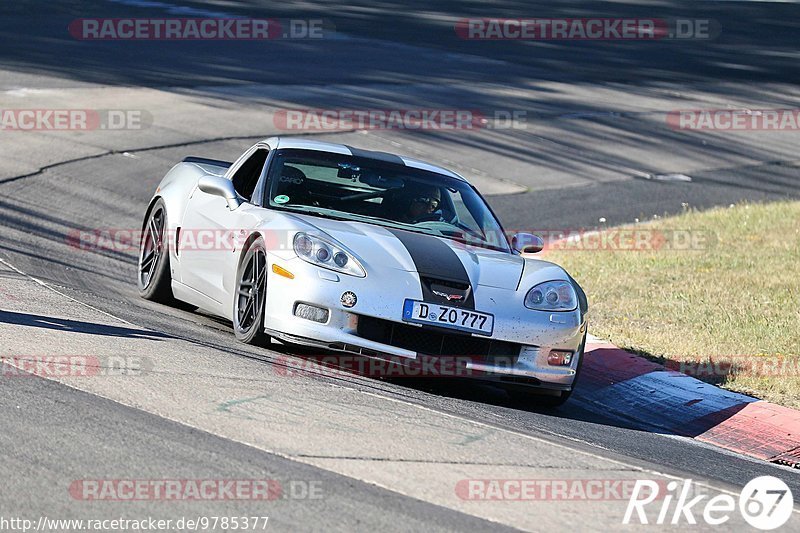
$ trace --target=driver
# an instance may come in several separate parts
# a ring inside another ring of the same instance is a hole
[[[415,223],[427,218],[429,219],[439,207],[441,200],[441,192],[439,188],[434,186],[421,186],[416,188],[412,191],[408,191],[400,200],[405,203],[405,208],[402,212],[399,218],[399,222],[410,223]]]

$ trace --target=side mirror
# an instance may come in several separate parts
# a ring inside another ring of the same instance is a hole
[[[517,233],[512,238],[512,245],[513,249],[521,253],[539,253],[544,247],[544,242],[542,238],[536,235],[529,233]]]
[[[242,204],[235,190],[231,181],[223,177],[207,175],[200,178],[198,184],[198,188],[203,192],[224,198],[227,202],[228,208],[232,211],[238,208]]]

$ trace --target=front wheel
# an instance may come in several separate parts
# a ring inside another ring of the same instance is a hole
[[[172,303],[174,299],[171,287],[171,277],[169,266],[169,249],[166,234],[167,223],[166,208],[163,200],[159,198],[148,213],[145,220],[139,254],[137,274],[137,283],[140,296],[146,299],[163,303]]]
[[[233,328],[236,339],[244,343],[263,346],[269,344],[269,336],[264,333],[264,314],[266,298],[266,290],[267,268],[266,252],[263,240],[260,238],[252,243],[244,255],[237,272],[233,311]]]

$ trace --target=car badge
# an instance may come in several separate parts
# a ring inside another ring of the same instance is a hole
[[[448,294],[433,290],[435,291],[431,291],[436,295],[445,298],[449,301],[454,300],[459,301],[463,299],[463,295],[455,294]]]

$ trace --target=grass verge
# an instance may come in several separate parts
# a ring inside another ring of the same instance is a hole
[[[600,236],[588,236],[547,251],[544,258],[561,264],[584,286],[590,301],[590,332],[615,344],[710,383],[790,407],[800,408],[800,201],[762,204],[744,204],[701,212],[687,210],[684,214],[624,228],[607,230]]]

